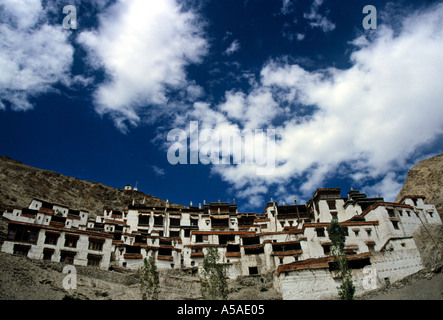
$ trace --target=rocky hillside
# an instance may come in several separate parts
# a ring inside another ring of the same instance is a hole
[[[426,195],[426,203],[430,203],[435,205],[441,217],[443,218],[443,154],[427,159],[421,161],[411,169],[408,173],[404,184],[395,201],[397,202],[405,195]]]
[[[0,156],[0,212],[2,212],[8,207],[27,207],[33,198],[44,200],[53,203],[63,204],[73,209],[81,209],[88,210],[92,217],[103,212],[103,207],[110,207],[116,209],[123,209],[134,199],[136,203],[140,203],[145,199],[146,205],[161,206],[166,203],[162,199],[149,195],[139,191],[127,190],[113,188],[100,183],[86,181],[66,176],[52,171],[37,169],[7,157]],[[171,204],[171,206],[181,206],[175,205]]]

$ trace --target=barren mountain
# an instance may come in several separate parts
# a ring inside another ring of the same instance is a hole
[[[100,183],[86,181],[71,177],[66,176],[52,171],[37,169],[7,157],[0,156],[0,212],[2,212],[8,207],[27,207],[34,197],[48,202],[60,204],[67,206],[73,209],[81,209],[88,210],[92,217],[103,212],[103,207],[109,207],[118,210],[120,210],[128,206],[134,198],[136,203],[141,203],[145,199],[145,205],[163,206],[166,201],[139,191],[118,189],[110,187]],[[181,206],[171,204],[171,206]]]
[[[399,201],[405,195],[426,195],[426,202],[435,205],[441,217],[443,218],[443,153],[434,157],[420,161],[418,164],[411,168],[407,175],[405,182],[395,201]]]

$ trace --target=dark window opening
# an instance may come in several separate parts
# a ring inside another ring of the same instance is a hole
[[[90,266],[95,266],[99,267],[100,265],[101,260],[101,256],[93,255],[88,255],[88,260],[87,265]]]
[[[219,235],[219,244],[223,245],[228,243],[230,241],[235,241],[235,236],[233,235]]]
[[[228,244],[227,247],[227,252],[240,252],[240,245],[236,244]]]
[[[322,227],[318,227],[320,228],[316,228],[316,232],[318,237],[325,237],[325,229]]]
[[[155,216],[154,219],[154,226],[163,226],[163,216]]]
[[[72,236],[66,235],[65,237],[65,241],[64,246],[66,247],[75,248],[77,247],[77,243],[79,238],[78,236]]]
[[[44,248],[43,251],[43,260],[50,260],[48,261],[52,260],[53,252],[54,254],[54,249],[46,248]]]
[[[325,255],[330,255],[331,253],[331,245],[324,244],[323,246],[322,244],[323,250]]]
[[[258,273],[258,267],[249,267],[249,275],[257,275]]]
[[[256,236],[252,236],[254,237],[246,237],[242,238],[243,242],[243,245],[256,245],[260,244],[260,237]]]
[[[395,213],[393,209],[387,209],[389,217],[391,218],[395,218]]]
[[[208,240],[208,235],[204,235],[198,234],[196,235],[195,236],[195,240],[196,238],[195,242],[203,242]]]
[[[60,256],[60,262],[68,264],[74,264],[74,258],[76,254],[75,252],[63,251],[61,251]]]
[[[276,243],[272,245],[273,247],[273,251],[276,252],[294,251],[301,250],[301,248],[300,243],[296,243],[282,244]]]
[[[158,253],[159,256],[171,256],[172,254],[172,249],[170,248],[159,248]]]
[[[13,248],[13,254],[24,256],[26,257],[28,254],[30,247],[31,246],[27,246],[15,244]]]
[[[330,210],[336,210],[336,204],[335,200],[331,201],[327,201],[328,206]]]
[[[141,247],[139,246],[126,246],[126,253],[133,254],[140,254],[141,252]]]
[[[363,258],[365,259],[348,260],[348,267],[351,269],[362,269],[366,266],[371,265],[370,258]],[[329,263],[329,271],[333,271],[338,270],[338,267],[335,261]]]
[[[145,244],[146,244],[147,240],[145,236],[141,235],[136,235],[134,241],[134,243]]]
[[[65,224],[66,220],[66,217],[59,216],[55,215],[54,214],[51,218],[51,222],[54,222],[61,223]]]
[[[239,228],[243,229],[247,229],[253,224],[256,217],[254,216],[243,216],[239,218],[238,219],[238,224]]]
[[[170,226],[175,227],[179,227],[180,225],[180,219],[178,218],[170,218]]]
[[[217,228],[228,228],[229,226],[229,220],[228,218],[220,219],[215,218],[211,218],[211,226]]]
[[[149,226],[150,220],[150,216],[144,215],[139,215],[139,218],[138,216],[139,223],[137,223],[141,226]]]
[[[169,234],[170,237],[173,238],[179,238],[180,236],[180,231],[170,231]]]
[[[17,241],[21,242],[36,243],[38,238],[38,231],[37,229],[21,227],[20,226],[10,225],[9,228],[8,236],[8,240]]]
[[[103,247],[104,240],[98,239],[89,239],[89,244],[88,249],[91,250],[100,251],[104,248]]]
[[[250,248],[246,247],[244,248],[245,252],[245,254],[260,254],[264,253],[264,247],[262,246],[258,246],[260,247],[256,247]]]

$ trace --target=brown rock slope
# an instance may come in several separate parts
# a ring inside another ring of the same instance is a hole
[[[88,210],[92,217],[103,212],[103,207],[108,207],[120,210],[128,206],[134,198],[136,203],[140,203],[145,199],[146,205],[163,206],[166,201],[139,191],[127,191],[110,187],[100,183],[86,181],[71,177],[66,176],[52,171],[37,169],[7,157],[0,156],[0,212],[2,212],[8,207],[27,207],[33,198],[44,200],[53,203],[61,204],[69,207],[73,209],[81,209]],[[171,206],[181,206],[171,204]]]
[[[426,195],[426,202],[435,205],[441,217],[443,218],[443,154],[440,155],[427,159],[421,161],[411,169],[408,173],[404,184],[395,201],[399,202],[404,195]]]

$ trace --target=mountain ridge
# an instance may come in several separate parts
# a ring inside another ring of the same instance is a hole
[[[91,218],[103,213],[103,207],[109,207],[117,210],[121,210],[128,206],[133,200],[137,203],[144,203],[149,206],[164,206],[167,202],[157,197],[146,194],[140,191],[132,190],[117,189],[98,182],[83,180],[58,173],[53,171],[35,168],[13,159],[9,157],[0,155],[0,209],[2,213],[7,207],[27,207],[34,198],[43,200],[52,203],[60,204],[76,210],[80,209],[89,211]],[[181,205],[169,203],[171,207],[185,207]]]
[[[433,157],[421,160],[409,170],[403,186],[395,200],[395,202],[399,202],[404,195],[422,195],[426,196],[425,202],[427,203],[434,204],[443,221],[443,154],[440,154]]]

